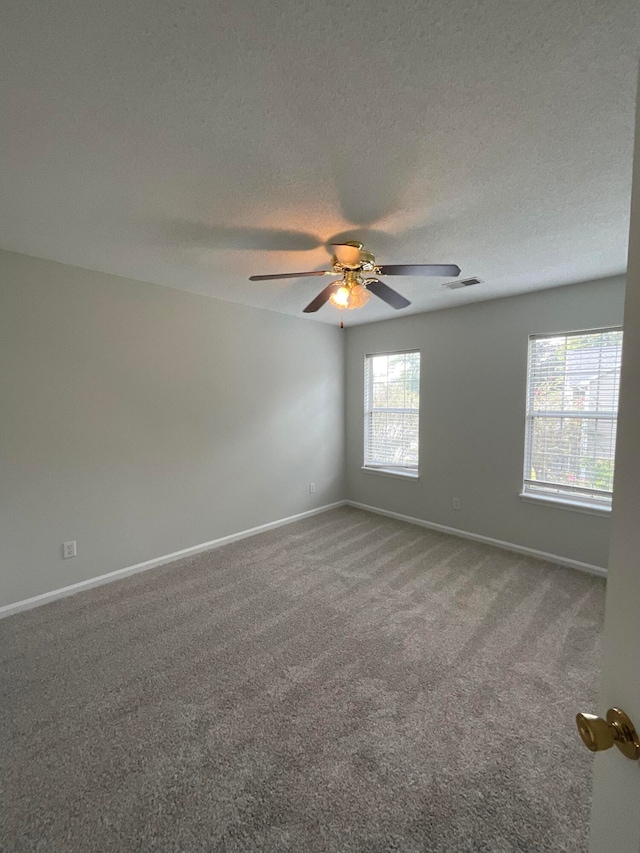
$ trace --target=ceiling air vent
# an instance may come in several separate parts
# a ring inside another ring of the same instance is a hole
[[[470,286],[482,283],[480,279],[476,277],[473,277],[462,280],[458,280],[447,283],[442,285],[450,289],[456,289]]]

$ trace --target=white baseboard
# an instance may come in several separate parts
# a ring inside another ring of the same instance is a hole
[[[420,519],[353,501],[347,499],[346,504],[366,511],[378,514],[462,538],[488,544],[502,549],[529,556],[582,571],[594,575],[606,577],[607,572],[606,568],[582,562],[496,539]]]
[[[20,601],[0,607],[0,619],[7,617],[98,586],[172,562],[184,557],[215,549],[239,540],[273,529],[346,505],[459,537],[479,542],[572,568],[594,575],[606,577],[607,572],[605,568],[533,549],[409,516],[349,500],[342,500],[307,511],[213,540],[124,568]]]
[[[46,604],[58,599],[70,596],[76,593],[100,586],[122,578],[148,570],[179,559],[223,546],[321,513],[345,505],[346,500],[333,503],[232,534],[140,563],[120,569],[30,598],[0,607],[0,619]]]

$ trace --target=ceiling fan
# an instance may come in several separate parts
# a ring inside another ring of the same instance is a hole
[[[456,277],[461,273],[458,265],[448,264],[377,265],[373,254],[363,248],[363,243],[356,241],[350,241],[342,244],[333,244],[334,254],[330,270],[250,276],[250,281],[262,281],[313,276],[340,276],[340,279],[331,283],[320,292],[312,302],[303,309],[305,314],[317,312],[327,301],[341,309],[351,310],[362,307],[368,302],[371,292],[395,309],[401,309],[410,306],[411,302],[376,277],[380,275],[429,276]]]

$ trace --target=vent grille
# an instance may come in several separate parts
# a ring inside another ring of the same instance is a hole
[[[458,280],[447,283],[444,286],[450,289],[456,289],[470,286],[482,283],[480,279],[476,277],[473,277],[462,280]]]

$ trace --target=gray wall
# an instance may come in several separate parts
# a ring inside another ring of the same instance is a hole
[[[0,606],[344,498],[598,565],[606,565],[610,519],[521,502],[527,334],[621,323],[624,297],[623,279],[589,283],[340,330],[334,327],[6,252],[0,252]],[[422,351],[421,479],[410,482],[362,472],[363,366],[365,353],[417,347]],[[78,541],[78,558],[64,561],[61,556],[62,541]],[[344,472],[345,381],[347,394],[346,493]],[[461,499],[461,511],[451,509],[453,496]],[[308,482],[316,483],[316,494],[308,493]]]
[[[0,261],[0,604],[6,604],[332,502],[343,498],[344,424],[344,337],[338,328],[2,251]],[[77,539],[78,557],[62,561],[61,542]],[[316,483],[316,493],[310,496],[308,482]]]
[[[518,496],[522,485],[524,439],[527,342],[529,334],[583,329],[623,323],[624,279],[620,278],[582,284],[349,328],[346,334],[347,499],[599,566],[607,566],[610,518],[522,502]],[[363,367],[365,353],[420,348],[421,354],[420,480],[412,482],[363,471]],[[452,497],[460,498],[461,510],[452,510]]]

